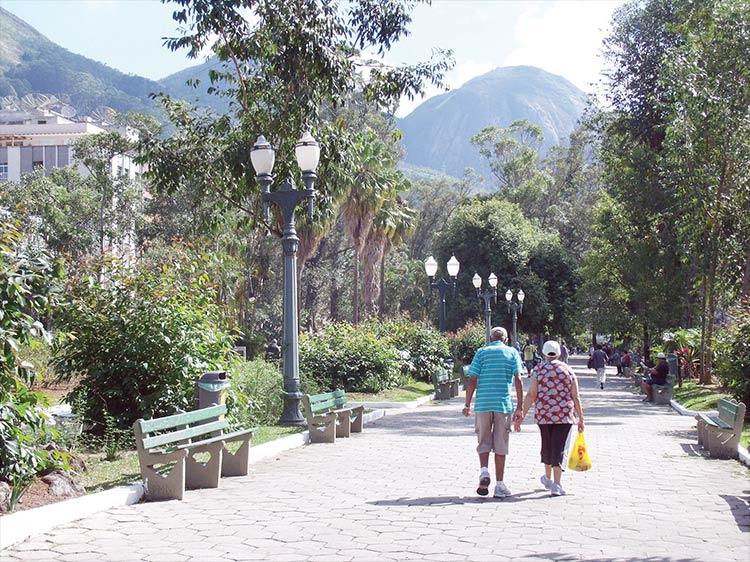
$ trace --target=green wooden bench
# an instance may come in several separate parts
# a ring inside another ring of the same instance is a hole
[[[438,400],[442,400],[449,399],[458,395],[459,393],[459,386],[460,380],[451,376],[448,370],[443,368],[438,368],[433,374],[433,383],[435,391],[435,398]]]
[[[738,458],[738,446],[742,431],[746,405],[735,400],[723,398],[719,400],[717,407],[718,413],[715,415],[703,413],[698,413],[695,417],[697,421],[698,439],[698,444],[709,450],[710,457],[727,458]]]
[[[310,442],[314,443],[321,442],[335,442],[336,437],[349,437],[352,432],[362,432],[364,409],[363,405],[351,405],[347,400],[344,390],[337,390],[332,392],[303,396],[302,403],[308,425]]]
[[[255,428],[225,433],[229,426],[225,417],[227,405],[219,405],[183,413],[148,420],[138,419],[133,426],[141,473],[146,490],[146,496],[150,499],[182,499],[185,489],[206,488],[217,488],[221,476],[247,476],[249,469],[249,447]],[[235,454],[227,449],[226,444],[231,442],[242,442]],[[196,459],[195,454],[208,453],[211,457],[205,462]]]

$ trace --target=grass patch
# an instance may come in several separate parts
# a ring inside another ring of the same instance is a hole
[[[719,386],[715,385],[706,386],[697,384],[695,380],[685,380],[681,388],[675,385],[673,392],[673,399],[687,409],[700,411],[713,410],[717,408],[718,401],[722,398],[727,398],[728,396]]]
[[[715,385],[700,385],[694,380],[685,380],[682,387],[674,386],[673,395],[674,400],[684,407],[690,410],[701,411],[709,411],[717,409],[718,401],[722,398],[732,398],[722,390],[721,386]],[[742,447],[747,448],[750,441],[750,423],[745,421],[743,425],[743,430],[740,441]]]
[[[256,446],[277,439],[301,432],[307,429],[306,426],[260,426],[254,434],[252,442],[252,446]]]
[[[347,399],[356,402],[408,402],[434,393],[434,386],[430,383],[419,381],[414,381],[405,386],[388,390],[374,394],[362,393],[347,393]]]

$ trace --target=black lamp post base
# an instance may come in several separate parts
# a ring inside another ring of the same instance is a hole
[[[300,402],[303,394],[295,392],[290,393],[284,393],[284,409],[281,417],[279,421],[279,425],[290,426],[306,426],[307,422],[301,413]]]

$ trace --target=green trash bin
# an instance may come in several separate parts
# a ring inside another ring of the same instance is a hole
[[[226,375],[226,371],[211,371],[206,373],[199,378],[197,383],[198,397],[198,409],[205,408],[214,405],[220,405],[225,403],[226,390],[230,383]]]

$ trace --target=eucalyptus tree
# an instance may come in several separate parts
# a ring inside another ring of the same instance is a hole
[[[543,140],[542,128],[522,118],[513,122],[506,128],[491,126],[487,127],[472,137],[471,141],[487,161],[498,188],[497,193],[508,200],[519,205],[527,218],[536,218],[543,226],[547,221],[548,213],[547,200],[552,178],[540,166],[538,150]]]
[[[159,188],[171,193],[188,184],[198,193],[216,194],[215,216],[231,208],[242,210],[257,237],[269,232],[281,236],[280,218],[276,213],[268,223],[264,219],[258,186],[249,159],[249,149],[258,135],[264,134],[277,149],[276,177],[285,179],[294,175],[294,145],[303,131],[310,130],[323,147],[316,185],[315,220],[312,224],[299,217],[298,276],[329,227],[334,224],[338,204],[350,188],[349,172],[353,169],[353,133],[345,119],[330,116],[331,110],[346,105],[356,94],[376,108],[392,108],[403,94],[411,98],[422,93],[428,83],[441,85],[444,72],[452,66],[450,51],[438,51],[429,62],[391,67],[367,63],[365,53],[386,54],[391,46],[407,34],[411,10],[420,0],[357,0],[353,1],[283,0],[170,0],[176,7],[173,17],[181,25],[181,36],[166,39],[166,46],[173,50],[185,48],[192,59],[209,49],[219,61],[209,72],[211,92],[230,99],[229,114],[219,115],[159,96],[176,131],[168,140],[152,136],[143,139],[141,149]]]
[[[716,0],[699,3],[683,3],[680,12],[682,23],[678,28],[683,40],[665,62],[660,83],[663,88],[672,92],[673,99],[661,106],[668,119],[665,143],[670,167],[676,170],[673,185],[680,204],[680,238],[685,246],[686,259],[702,261],[696,269],[701,272],[696,284],[700,289],[702,316],[702,382],[711,382],[714,317],[720,302],[724,308],[737,304],[741,298],[747,299],[750,281],[750,222],[747,211],[750,206],[750,74],[750,5],[736,0]]]
[[[137,218],[141,211],[142,191],[127,175],[112,173],[112,161],[117,156],[132,156],[135,148],[134,143],[119,131],[111,130],[81,138],[74,143],[73,150],[74,157],[82,163],[91,175],[87,180],[99,194],[99,213],[98,236],[100,255],[105,252],[105,241],[120,242],[134,231]]]
[[[624,299],[619,311],[620,316],[635,315],[632,324],[640,327],[645,350],[648,355],[651,334],[674,323],[681,315],[659,305],[666,303],[682,305],[686,317],[688,306],[685,289],[689,273],[683,265],[677,239],[677,202],[674,191],[668,189],[670,170],[664,166],[664,146],[666,115],[662,104],[671,98],[671,92],[658,81],[666,57],[683,41],[674,28],[679,21],[677,6],[681,0],[646,0],[627,4],[615,11],[611,33],[604,41],[604,55],[610,67],[606,74],[608,111],[601,114],[595,122],[601,137],[602,184],[611,198],[604,201],[598,221],[602,226],[595,235],[606,238],[606,243],[594,242],[594,252],[587,257],[589,272],[614,268],[614,275],[609,278],[610,283],[589,286],[604,289],[616,282],[617,293]],[[590,292],[586,299],[590,306],[585,311],[590,318],[597,318],[595,307],[598,301],[613,306],[613,301],[606,293],[596,297]],[[604,257],[602,251],[617,257],[595,264],[591,260]],[[665,315],[673,318],[669,324],[663,324]]]

